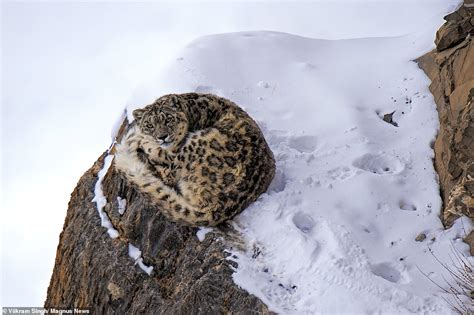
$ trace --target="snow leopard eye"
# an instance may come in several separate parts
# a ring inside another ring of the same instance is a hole
[[[154,124],[148,123],[144,126],[149,129],[153,129],[154,126],[152,125]]]
[[[165,120],[165,123],[169,125],[170,124],[174,123],[174,117],[172,116],[167,116]]]

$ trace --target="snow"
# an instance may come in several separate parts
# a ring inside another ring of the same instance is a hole
[[[143,271],[149,275],[151,275],[151,274],[153,270],[153,266],[148,266],[143,263],[143,259],[141,255],[141,251],[136,247],[129,243],[128,249],[128,253],[130,257],[134,260],[135,264],[139,264],[138,265]]]
[[[116,238],[119,236],[119,232],[114,228],[108,216],[103,209],[107,203],[107,199],[104,195],[102,188],[102,183],[105,176],[107,172],[110,167],[114,157],[113,155],[107,155],[104,160],[103,168],[99,172],[97,181],[95,185],[94,192],[94,197],[92,201],[96,203],[97,210],[101,220],[101,225],[107,229],[107,232],[111,238]]]
[[[126,203],[127,205],[126,199],[122,198],[119,196],[117,196],[118,210],[119,214],[122,215],[123,215],[126,209]]]
[[[212,232],[213,229],[212,228],[204,227],[200,227],[198,231],[197,230],[196,235],[200,242],[202,242],[204,241],[207,234],[207,233]]]
[[[111,138],[112,142],[115,142],[117,136],[120,128],[123,122],[125,117],[127,117],[125,109],[117,118],[115,122],[111,131]]]
[[[286,314],[339,313],[450,313],[451,309],[443,298],[448,299],[434,283],[443,283],[448,273],[433,256],[447,262],[453,247],[468,256],[467,246],[458,240],[463,236],[457,223],[450,231],[444,231],[439,218],[441,203],[437,178],[432,161],[434,156],[432,146],[438,127],[438,118],[434,101],[428,89],[429,80],[412,60],[432,48],[431,35],[421,32],[396,37],[368,38],[330,41],[303,37],[279,32],[259,31],[213,35],[197,39],[185,48],[167,70],[136,95],[143,99],[150,99],[161,91],[172,92],[204,91],[227,97],[243,107],[258,121],[275,155],[278,171],[274,182],[268,192],[235,219],[235,228],[241,232],[249,250],[245,252],[233,251],[231,258],[239,264],[233,276],[236,284],[260,298],[273,311]],[[141,102],[132,98],[127,109],[129,113]],[[393,113],[395,125],[383,120],[384,115]],[[428,236],[422,243],[414,240],[422,232]]]
[[[2,81],[2,218],[1,222],[2,246],[2,285],[0,304],[13,306],[40,305],[44,302],[54,263],[59,235],[63,227],[68,201],[77,181],[110,143],[110,128],[121,114],[129,94],[136,91],[128,103],[130,107],[138,107],[169,91],[165,86],[154,86],[154,93],[146,95],[136,86],[159,73],[170,60],[188,62],[177,50],[202,35],[241,31],[270,30],[323,39],[336,39],[398,37],[423,30],[422,42],[414,38],[417,45],[424,43],[427,50],[431,48],[436,30],[442,23],[442,16],[453,10],[460,1],[345,1],[265,2],[149,3],[116,3],[2,2],[2,77],[9,79]],[[266,134],[274,138],[282,137],[283,144],[288,146],[286,154],[291,156],[301,151],[305,159],[311,160],[312,151],[320,149],[325,139],[314,133],[301,135],[293,130],[276,131],[272,126]],[[254,103],[273,104],[272,96],[281,94],[284,87],[269,77],[252,80],[251,89],[261,89],[261,95],[252,94],[252,102],[241,102],[250,111]],[[284,192],[296,178],[282,167],[271,187],[272,192]],[[333,181],[307,176],[301,184],[311,188],[338,187]],[[191,88],[201,91],[219,91],[219,84],[211,85],[205,78]],[[429,224],[420,226],[419,230],[436,234]],[[345,176],[344,167],[358,171],[351,163],[341,167],[341,178]],[[268,124],[272,119],[259,115],[260,124]],[[302,129],[308,123],[294,121],[295,129]],[[347,126],[346,131],[350,134],[364,129]],[[300,64],[301,68],[318,70],[310,65]],[[399,116],[405,115],[397,111],[393,120],[398,121]],[[380,111],[377,115],[381,120],[386,111]],[[349,51],[341,60],[353,57]],[[49,233],[37,233],[39,226]],[[358,158],[375,152],[362,152]],[[290,113],[281,111],[282,119]],[[67,151],[68,159],[60,158]],[[430,236],[419,247],[429,242]],[[399,46],[393,52],[402,52]],[[221,96],[229,91],[222,89]],[[402,97],[395,103],[404,102]]]
[[[103,179],[111,165],[114,155],[108,154],[104,159],[104,164],[102,168],[99,172],[97,181],[95,185],[94,191],[95,195],[92,201],[96,203],[97,210],[101,220],[101,226],[105,227],[110,238],[114,239],[118,237],[119,233],[114,227],[107,214],[103,209],[107,203],[107,200],[103,193],[102,186]],[[128,254],[140,268],[150,276],[153,269],[153,266],[148,266],[144,264],[143,259],[141,255],[141,251],[136,247],[129,243],[128,246]],[[118,208],[119,215],[123,215],[126,209],[126,200],[118,196],[117,198]]]

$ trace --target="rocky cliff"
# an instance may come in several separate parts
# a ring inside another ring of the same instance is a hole
[[[458,216],[465,215],[474,219],[474,58],[474,45],[472,37],[474,33],[474,4],[467,1],[457,11],[445,16],[446,23],[438,30],[435,41],[436,49],[420,58],[419,65],[425,71],[432,81],[430,89],[434,96],[437,106],[440,122],[440,130],[434,145],[435,155],[435,166],[439,175],[442,196],[444,203],[442,218],[445,225],[449,227]],[[466,239],[471,246],[471,253],[474,253],[474,235],[472,231]]]
[[[239,241],[229,227],[215,228],[201,242],[196,235],[198,229],[181,226],[167,220],[137,191],[125,183],[111,166],[102,180],[102,191],[107,200],[104,210],[119,235],[115,238],[111,238],[101,223],[96,204],[91,202],[95,196],[94,189],[107,152],[81,177],[72,195],[57,251],[55,266],[48,290],[45,307],[69,307],[90,308],[94,314],[158,313],[175,314],[268,313],[266,306],[256,298],[237,287],[232,280],[232,262],[226,259],[225,249]],[[135,256],[136,252],[130,251],[129,244],[141,250],[141,259]],[[120,138],[127,126],[125,122],[119,133]],[[149,276],[145,266],[154,267]],[[128,200],[125,205],[121,199]]]

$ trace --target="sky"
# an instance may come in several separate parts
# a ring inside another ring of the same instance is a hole
[[[39,306],[43,303],[54,263],[55,253],[66,212],[69,197],[80,177],[109,146],[112,127],[131,97],[141,85],[160,73],[167,63],[175,59],[184,46],[198,37],[210,34],[256,30],[270,30],[323,39],[400,36],[425,29],[426,21],[436,18],[442,23],[441,16],[453,5],[437,1],[416,2],[400,1],[367,2],[355,1],[337,2],[270,2],[194,3],[62,2],[5,2],[1,4],[2,59],[1,76],[1,265],[1,283],[0,304],[7,306]]]

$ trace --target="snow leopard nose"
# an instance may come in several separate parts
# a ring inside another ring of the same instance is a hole
[[[168,134],[165,134],[157,136],[157,140],[158,139],[162,141],[165,141],[168,136]]]

